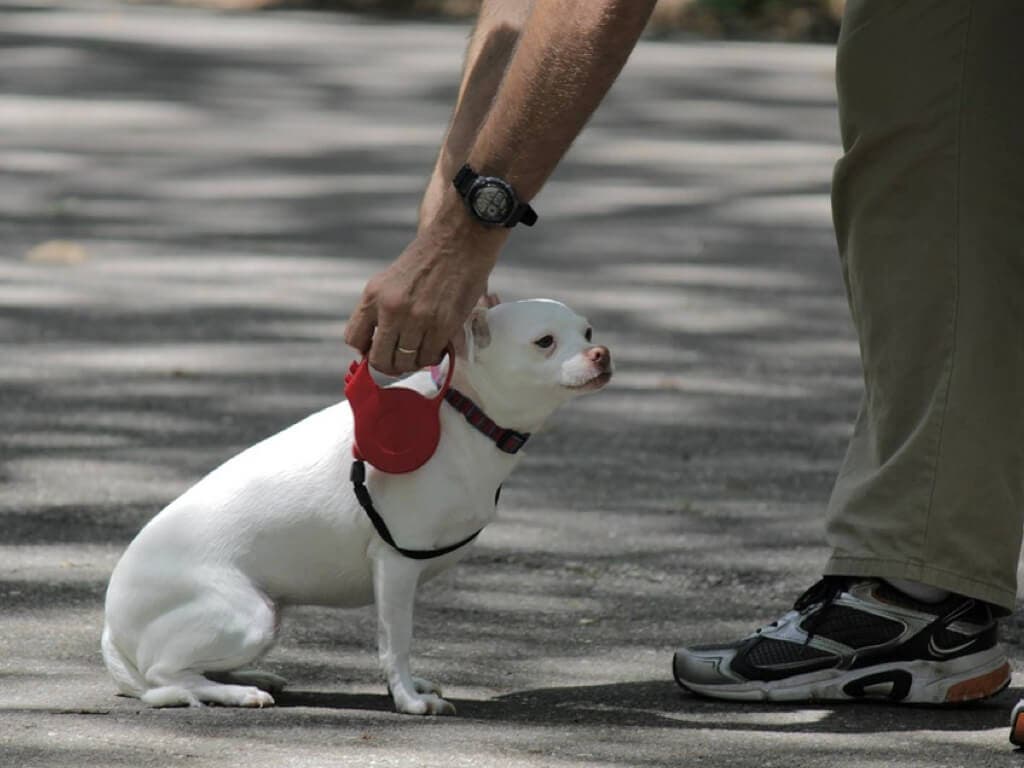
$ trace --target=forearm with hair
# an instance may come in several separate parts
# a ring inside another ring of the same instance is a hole
[[[507,237],[507,231],[483,230],[477,222],[471,221],[449,181],[460,165],[467,161],[476,172],[507,178],[522,199],[529,201],[538,192],[606,94],[631,53],[653,9],[656,0],[533,0],[529,15],[513,49],[494,44],[487,55],[486,34],[478,35],[484,42],[476,52],[476,67],[468,62],[458,107],[421,209],[420,232],[431,224],[442,241],[472,240],[477,253],[490,253],[493,259]],[[501,52],[511,56],[506,67],[500,67]],[[514,29],[515,24],[500,24],[494,28]],[[475,85],[473,71],[481,73]],[[485,85],[498,88],[493,95]]]
[[[530,200],[539,190],[608,91],[632,51],[652,11],[655,0],[536,0],[499,90],[467,159],[476,172],[505,177],[523,199]]]
[[[467,51],[456,105],[419,210],[419,223],[421,227],[432,219],[440,203],[441,197],[458,169],[464,163],[486,117],[517,45],[521,31],[529,15],[533,0],[484,0]]]
[[[346,343],[368,354],[372,365],[385,373],[402,373],[435,362],[486,289],[488,277],[511,230],[503,227],[485,227],[471,215],[449,180],[456,167],[467,160],[476,171],[506,177],[528,202],[539,190],[610,87],[629,56],[653,8],[655,0],[535,0],[523,31],[508,37],[505,44],[471,51],[459,103],[421,210],[421,224],[416,237],[390,266],[369,280],[346,328]],[[473,83],[473,71],[489,76]],[[492,9],[503,8],[501,0],[493,0]],[[500,62],[514,49],[507,67]],[[479,71],[473,62],[483,62]]]

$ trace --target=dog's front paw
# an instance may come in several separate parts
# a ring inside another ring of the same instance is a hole
[[[393,697],[396,710],[400,713],[418,715],[454,715],[456,711],[454,705],[439,696],[431,694],[423,695],[407,695],[403,696],[395,695]]]
[[[413,677],[412,681],[416,691],[421,694],[435,694],[438,696],[443,696],[443,691],[439,685],[427,679],[417,677]]]

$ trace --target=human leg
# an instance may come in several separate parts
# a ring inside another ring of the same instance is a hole
[[[849,4],[838,55],[837,76],[845,153],[837,166],[833,188],[833,209],[851,310],[860,341],[866,392],[850,446],[831,499],[828,538],[834,551],[826,573],[916,580],[1013,610],[1024,501],[1024,414],[1017,385],[1024,372],[1024,265],[1018,229],[1024,202],[1024,144],[1020,141],[1017,79],[1024,62],[1016,34],[1024,25],[1024,8],[1013,2],[887,3],[878,0]]]
[[[794,610],[735,644],[681,649],[673,660],[676,678],[684,687],[716,697],[785,699],[882,697],[890,700],[938,703],[989,696],[1009,683],[1009,666],[997,640],[992,604],[1004,611],[1013,607],[1024,498],[1024,416],[1015,387],[1024,370],[1024,260],[1016,231],[1024,199],[1024,164],[1012,87],[1023,62],[1013,34],[1022,27],[1022,9],[1012,2],[849,1],[838,52],[837,76],[845,154],[836,169],[833,204],[844,274],[864,362],[866,397],[830,506],[829,542],[835,548],[826,579],[798,600]],[[879,579],[910,580],[954,594],[937,603],[912,599]]]

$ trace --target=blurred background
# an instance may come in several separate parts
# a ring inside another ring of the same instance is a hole
[[[707,37],[746,38],[797,41],[833,42],[836,36],[845,0],[659,0],[652,18],[649,31],[653,34],[691,33]],[[461,18],[473,16],[481,3],[477,0],[179,0],[184,3],[224,9],[291,8],[351,10],[374,13]]]

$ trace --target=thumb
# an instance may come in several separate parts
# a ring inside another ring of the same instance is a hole
[[[346,324],[344,335],[346,344],[364,355],[368,352],[371,346],[374,329],[377,323],[377,319],[375,306],[362,300]]]

